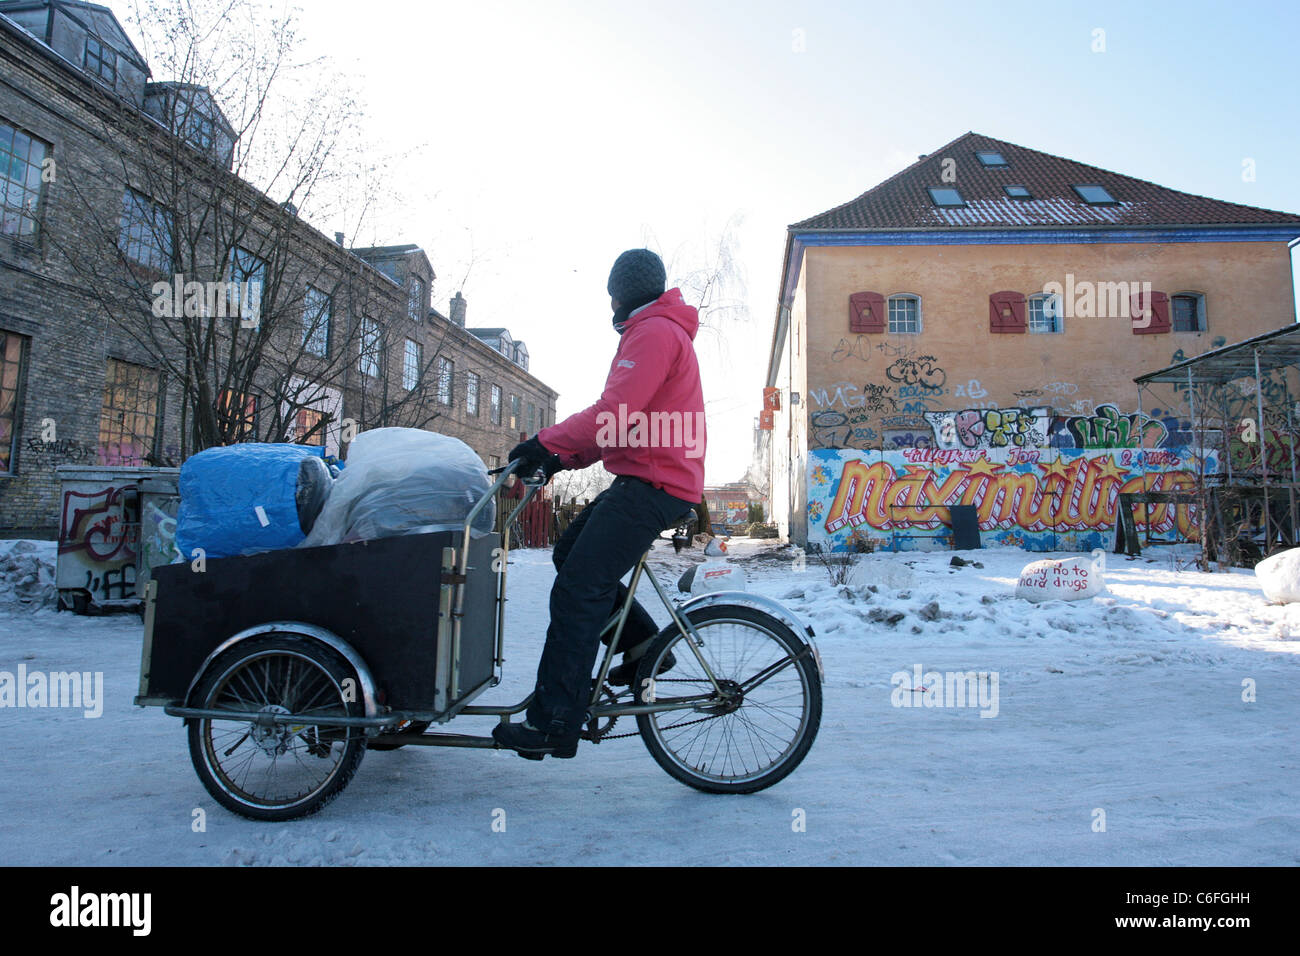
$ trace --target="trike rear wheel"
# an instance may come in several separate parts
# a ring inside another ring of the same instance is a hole
[[[671,703],[678,698],[704,698],[690,708],[637,715],[641,737],[654,759],[674,778],[700,790],[718,793],[749,793],[769,787],[793,771],[809,751],[820,725],[822,694],[818,668],[810,647],[780,620],[758,610],[741,606],[715,606],[692,611],[687,616],[702,640],[701,653],[726,694],[721,698],[686,638],[673,626],[662,634],[641,660],[637,675],[638,703]],[[669,653],[677,660],[672,670],[658,674]]]
[[[363,730],[329,723],[329,717],[364,716],[364,708],[345,687],[356,678],[349,664],[333,648],[301,635],[280,634],[241,642],[216,660],[199,684],[192,699],[199,708],[263,715],[261,722],[245,717],[191,719],[189,729],[190,754],[197,773],[208,792],[227,809],[252,819],[278,821],[314,814],[341,792],[355,772],[366,750]],[[303,714],[302,722],[272,723],[264,717],[285,714]]]

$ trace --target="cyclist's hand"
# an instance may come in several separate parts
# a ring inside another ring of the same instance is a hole
[[[521,461],[520,467],[514,473],[523,480],[531,479],[538,470],[546,471],[550,459],[555,458],[558,462],[558,457],[551,454],[541,443],[536,435],[515,446],[508,455],[508,461]],[[548,472],[545,477],[548,481],[552,472]]]

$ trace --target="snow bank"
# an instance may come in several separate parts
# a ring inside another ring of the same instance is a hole
[[[53,609],[57,607],[57,591],[55,583],[56,541],[18,540],[0,540],[0,607],[27,610]]]

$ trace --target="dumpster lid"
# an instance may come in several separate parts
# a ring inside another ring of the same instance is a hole
[[[163,467],[147,466],[74,465],[73,465],[59,465],[54,469],[59,480],[76,481],[98,481],[147,478],[152,477],[178,477],[180,469]]]

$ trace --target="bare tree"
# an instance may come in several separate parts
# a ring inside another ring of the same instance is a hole
[[[552,479],[552,493],[557,502],[590,501],[611,485],[614,476],[604,468],[603,463],[598,462],[586,468],[561,472]]]
[[[409,371],[389,359],[400,336],[389,327],[405,313],[405,292],[358,258],[345,254],[305,221],[350,223],[354,234],[389,189],[382,176],[383,162],[365,137],[362,111],[340,77],[319,61],[295,61],[299,40],[293,14],[269,15],[248,0],[138,0],[133,18],[155,74],[169,78],[147,86],[143,111],[124,101],[103,115],[98,144],[81,175],[66,177],[74,200],[71,227],[51,237],[103,312],[111,339],[129,343],[161,373],[160,391],[173,387],[182,395],[180,456],[241,440],[321,442],[321,432],[337,420],[344,397],[362,396],[355,416],[362,427],[390,423],[427,425],[436,415],[434,366],[442,344],[421,333],[417,385],[408,388]],[[377,346],[381,351],[378,376],[363,374],[363,351]],[[164,464],[154,436],[139,435],[148,460]]]

